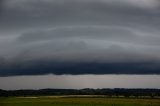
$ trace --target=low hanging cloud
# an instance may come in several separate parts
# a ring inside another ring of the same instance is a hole
[[[123,0],[119,1],[115,0],[46,0],[7,0],[1,2],[0,8],[1,12],[0,17],[0,69],[0,76],[18,75],[47,74],[51,73],[56,74],[159,74],[160,55],[160,19],[159,21],[160,15],[160,0]]]
[[[150,45],[159,45],[160,37],[158,36],[152,36],[152,33],[147,32],[139,30],[129,28],[121,26],[98,26],[98,25],[93,26],[70,26],[56,27],[51,29],[43,30],[45,29],[28,32],[24,33],[17,38],[18,43],[19,42],[26,43],[42,41],[56,39],[69,39],[71,38],[85,40],[85,39],[106,40],[106,42],[109,41],[118,41],[124,43],[132,43]]]

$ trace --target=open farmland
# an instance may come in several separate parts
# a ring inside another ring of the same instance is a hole
[[[10,97],[0,98],[0,106],[160,106],[160,99],[144,99],[126,98],[114,98],[96,97],[71,97],[55,96],[53,96],[48,97]]]

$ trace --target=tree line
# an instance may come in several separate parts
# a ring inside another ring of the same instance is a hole
[[[119,96],[128,97],[152,97],[150,98],[160,97],[160,89],[125,89],[121,88],[109,89],[94,89],[86,88],[84,89],[48,89],[32,90],[0,90],[0,97],[18,96],[41,96],[58,95],[103,95],[107,97],[121,97]]]

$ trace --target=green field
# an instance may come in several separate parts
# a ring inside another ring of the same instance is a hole
[[[27,98],[21,97],[16,97],[0,98],[0,106],[160,106],[160,99],[140,99],[122,98],[113,98],[95,97],[74,97],[76,98],[70,97],[62,97],[56,96],[54,97],[25,97]]]

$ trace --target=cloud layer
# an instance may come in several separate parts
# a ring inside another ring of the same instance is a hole
[[[133,74],[159,74],[160,52],[160,12],[159,13],[160,5],[160,0],[123,0],[119,1],[115,0],[38,0],[7,0],[1,1],[0,10],[0,49],[0,76],[6,75],[37,74],[46,74],[50,73],[57,74],[106,74],[110,73]]]

